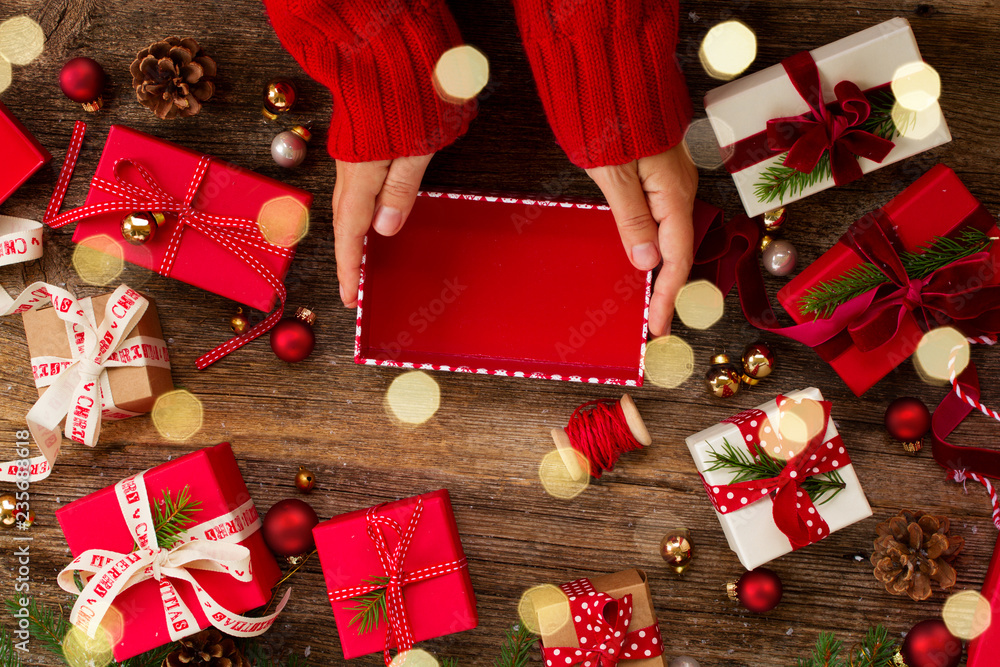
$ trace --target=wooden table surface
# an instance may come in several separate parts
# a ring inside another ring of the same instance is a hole
[[[51,479],[30,487],[37,526],[31,529],[31,594],[49,603],[71,603],[54,581],[70,556],[53,514],[59,506],[167,459],[223,440],[232,442],[258,509],[298,494],[292,483],[299,464],[316,472],[318,486],[309,499],[321,518],[442,487],[450,488],[478,599],[479,629],[424,643],[423,648],[469,665],[490,663],[524,588],[638,566],[648,573],[668,655],[690,654],[704,666],[787,665],[810,648],[820,631],[835,630],[850,644],[871,624],[884,623],[897,637],[918,620],[938,616],[945,594],[918,603],[881,592],[868,561],[876,523],[907,507],[949,515],[968,546],[956,562],[960,590],[981,586],[996,537],[983,488],[949,483],[927,450],[909,457],[885,433],[881,422],[886,405],[897,396],[917,395],[933,408],[947,389],[924,385],[908,361],[864,396],[856,399],[809,348],[773,337],[779,367],[770,380],[725,402],[707,395],[698,376],[717,345],[737,350],[758,336],[744,321],[733,292],[723,319],[707,332],[673,326],[696,350],[696,376],[674,390],[647,385],[631,392],[655,440],[653,447],[624,456],[618,468],[571,502],[547,497],[536,476],[540,459],[551,447],[548,429],[565,424],[574,407],[591,398],[617,396],[619,389],[557,382],[436,373],[442,404],[435,417],[421,426],[403,427],[386,413],[385,392],[399,371],[353,365],[354,312],[338,306],[329,205],[336,170],[323,149],[329,98],[278,45],[259,0],[209,0],[160,4],[115,0],[4,0],[0,19],[26,13],[40,22],[49,38],[44,53],[32,65],[14,68],[13,83],[0,97],[57,158],[0,207],[3,213],[41,219],[75,119],[86,118],[90,132],[66,204],[81,204],[110,123],[126,124],[310,190],[316,195],[311,234],[302,243],[288,278],[289,304],[311,306],[318,315],[316,352],[302,364],[286,366],[260,340],[203,372],[193,362],[210,341],[224,340],[235,305],[221,297],[129,267],[121,278],[157,298],[172,357],[175,383],[199,396],[205,407],[204,428],[188,443],[166,442],[144,416],[109,426],[95,449],[67,444]],[[684,1],[679,51],[699,116],[703,94],[715,85],[698,64],[697,47],[708,26],[736,16],[756,30],[760,47],[754,70],[896,16],[909,18],[925,58],[940,72],[952,143],[793,206],[788,234],[805,265],[817,258],[862,213],[887,201],[938,161],[951,166],[990,210],[999,212],[1000,84],[998,1],[971,0],[820,3],[804,0]],[[773,613],[753,617],[726,599],[725,582],[743,572],[721,531],[684,443],[685,436],[782,391],[817,385],[829,399],[875,516],[771,564],[784,580],[785,599]],[[537,196],[598,197],[600,192],[557,148],[542,113],[507,0],[450,2],[466,39],[490,56],[493,89],[468,135],[435,157],[423,183],[429,189],[484,189]],[[174,34],[196,37],[219,63],[218,94],[195,119],[162,122],[135,101],[127,68],[136,52],[154,40]],[[343,663],[320,571],[314,561],[295,577],[293,599],[268,639],[278,652],[309,652],[312,665]],[[297,119],[314,122],[319,134],[303,167],[292,171],[276,167],[268,153],[275,126],[262,122],[258,102],[263,81],[280,74],[298,82],[303,102]],[[1,458],[14,458],[13,440],[35,398],[20,317],[0,323]],[[0,270],[0,283],[10,292],[41,279],[68,286],[84,297],[108,290],[85,285],[71,269],[71,228],[45,232],[45,260]],[[88,55],[105,65],[112,90],[105,112],[88,116],[60,94],[56,75],[66,59]],[[697,560],[681,578],[669,573],[656,552],[663,532],[681,525],[693,530]],[[736,214],[740,202],[725,172],[701,172],[700,197]],[[1000,429],[982,417],[963,424],[956,441],[991,444]],[[14,541],[1,534],[0,598],[13,597]],[[987,400],[1000,401],[993,382],[1000,364],[988,349],[975,349]],[[56,665],[35,640],[29,664]],[[375,666],[382,659],[372,655],[354,664]]]

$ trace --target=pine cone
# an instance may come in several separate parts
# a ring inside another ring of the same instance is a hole
[[[878,525],[871,562],[875,566],[874,577],[883,583],[887,592],[897,595],[908,595],[914,600],[924,600],[931,596],[931,581],[936,581],[943,590],[953,587],[956,582],[956,572],[950,563],[964,547],[964,537],[949,535],[950,521],[947,517],[933,516],[920,511],[905,511]]]
[[[153,44],[139,52],[130,67],[133,85],[139,102],[153,111],[161,119],[192,116],[199,112],[203,102],[211,98],[216,88],[210,79],[217,73],[216,63],[203,52],[195,39],[170,37]]]
[[[211,627],[196,634],[181,639],[177,642],[178,648],[167,655],[162,667],[251,667],[249,660],[238,650],[232,638],[224,635],[215,628]]]

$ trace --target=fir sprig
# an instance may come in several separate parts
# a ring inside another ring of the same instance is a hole
[[[375,576],[365,580],[365,585],[376,586],[380,587],[351,599],[358,601],[357,605],[346,609],[357,613],[350,621],[350,625],[357,625],[359,634],[365,634],[375,629],[387,615],[386,600],[386,587],[389,581],[386,576]]]
[[[27,613],[28,629],[32,639],[36,640],[46,649],[65,661],[62,643],[70,628],[69,622],[63,617],[62,608],[51,609],[33,597],[28,597]],[[10,614],[21,613],[22,607],[17,600],[7,599],[6,605]]]
[[[785,462],[772,457],[761,447],[756,447],[757,455],[753,457],[748,450],[733,446],[724,438],[721,452],[709,450],[709,465],[705,471],[724,470],[735,474],[730,483],[770,479],[779,476],[785,467]],[[833,470],[826,474],[810,476],[802,483],[801,488],[806,491],[814,503],[821,505],[835,497],[839,492],[846,488],[846,484],[838,471]]]
[[[163,489],[161,501],[152,503],[155,531],[158,544],[161,548],[168,549],[172,548],[177,541],[177,536],[184,532],[185,528],[194,523],[193,515],[201,510],[201,501],[192,500],[189,486],[185,486],[181,489],[175,501],[168,489]]]
[[[892,667],[896,664],[894,660],[897,650],[896,642],[888,636],[888,631],[882,625],[870,627],[860,643],[850,651],[847,659],[841,658],[842,644],[832,633],[820,633],[812,653],[809,657],[796,659],[795,667]]]
[[[494,660],[493,667],[525,667],[530,658],[530,651],[539,639],[520,622],[519,624],[508,628],[500,648],[500,655]]]
[[[858,296],[889,282],[888,278],[871,263],[862,263],[830,281],[824,281],[809,290],[799,301],[799,310],[804,315],[813,315],[817,319],[829,318],[838,307]],[[935,271],[963,258],[990,249],[994,239],[975,227],[966,227],[955,238],[939,236],[918,248],[917,252],[904,252],[900,254],[900,260],[909,277],[919,279],[925,278]]]
[[[0,627],[0,667],[25,667],[21,661],[20,656],[21,652],[15,647],[13,639],[6,628]]]
[[[777,163],[765,169],[761,174],[755,186],[755,195],[760,203],[769,203],[778,200],[779,204],[813,186],[833,176],[830,160],[829,151],[824,151],[815,169],[808,173],[803,173],[792,167]],[[908,130],[916,120],[916,114],[912,112],[897,113],[895,120],[892,113],[896,100],[890,91],[884,91],[871,96],[871,112],[868,119],[861,125],[861,129],[888,140],[894,140],[896,136]],[[787,152],[779,156],[782,162],[787,156]]]
[[[820,633],[812,654],[807,658],[797,658],[796,667],[847,667],[840,657],[840,653],[842,646],[842,642],[836,639],[833,633]]]

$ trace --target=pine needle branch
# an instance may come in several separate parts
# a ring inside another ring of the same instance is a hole
[[[389,580],[384,576],[366,578],[365,585],[379,586],[379,588],[351,599],[359,601],[357,605],[346,609],[357,613],[350,621],[350,625],[357,625],[359,634],[365,634],[375,629],[387,615],[386,602],[386,588]]]
[[[842,646],[842,642],[836,639],[832,633],[821,633],[818,638],[812,654],[807,658],[800,658],[797,660],[796,667],[845,667],[845,664],[840,657],[840,653]]]
[[[28,630],[33,638],[38,640],[45,648],[65,661],[62,644],[64,638],[69,631],[71,625],[63,616],[61,606],[58,611],[50,609],[43,603],[31,596],[28,606],[23,608],[27,610]],[[22,609],[16,600],[8,599],[5,604],[12,615]]]
[[[155,531],[158,544],[161,548],[169,549],[173,547],[177,541],[177,536],[184,532],[185,528],[195,522],[193,515],[201,510],[201,502],[192,500],[189,487],[185,486],[179,493],[175,502],[168,489],[163,490],[161,501],[152,503]]]
[[[709,451],[709,465],[705,471],[723,470],[735,474],[730,484],[748,481],[766,480],[779,476],[785,467],[785,461],[776,459],[767,453],[762,446],[756,448],[757,456],[751,455],[749,451],[732,445],[724,438],[721,452],[713,450]],[[839,492],[846,488],[846,484],[838,471],[833,470],[828,473],[811,476],[800,485],[814,503],[821,505],[835,497]]]
[[[500,656],[494,660],[493,667],[525,667],[530,658],[530,651],[537,641],[537,637],[524,626],[523,622],[508,628],[500,648]]]
[[[859,646],[852,653],[849,667],[888,667],[893,664],[893,660],[897,652],[896,641],[888,636],[888,632],[885,627],[878,625],[868,629],[866,635]]]
[[[890,282],[888,278],[870,263],[863,263],[845,272],[835,279],[821,282],[807,292],[798,302],[799,310],[804,315],[813,315],[817,320],[831,317],[837,308],[860,295]],[[900,254],[900,260],[908,276],[918,279],[925,278],[935,271],[971,255],[990,249],[994,239],[975,227],[966,227],[955,237],[938,236],[918,248],[916,252],[904,252]]]
[[[6,628],[0,627],[0,667],[24,667],[19,655],[20,651],[15,647],[13,639]]]

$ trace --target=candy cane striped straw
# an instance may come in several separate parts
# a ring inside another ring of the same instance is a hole
[[[1000,422],[1000,413],[984,405],[976,398],[963,392],[960,385],[957,381],[957,372],[955,366],[959,352],[967,347],[961,344],[955,346],[950,353],[948,363],[949,379],[957,396],[974,408],[980,410],[983,414]],[[993,509],[993,521],[996,527],[1000,530],[1000,504],[996,491],[988,479],[975,473],[964,470],[951,470],[947,477],[958,483],[963,483],[968,479],[982,483],[988,493]],[[978,342],[988,342],[986,341],[974,341]]]

